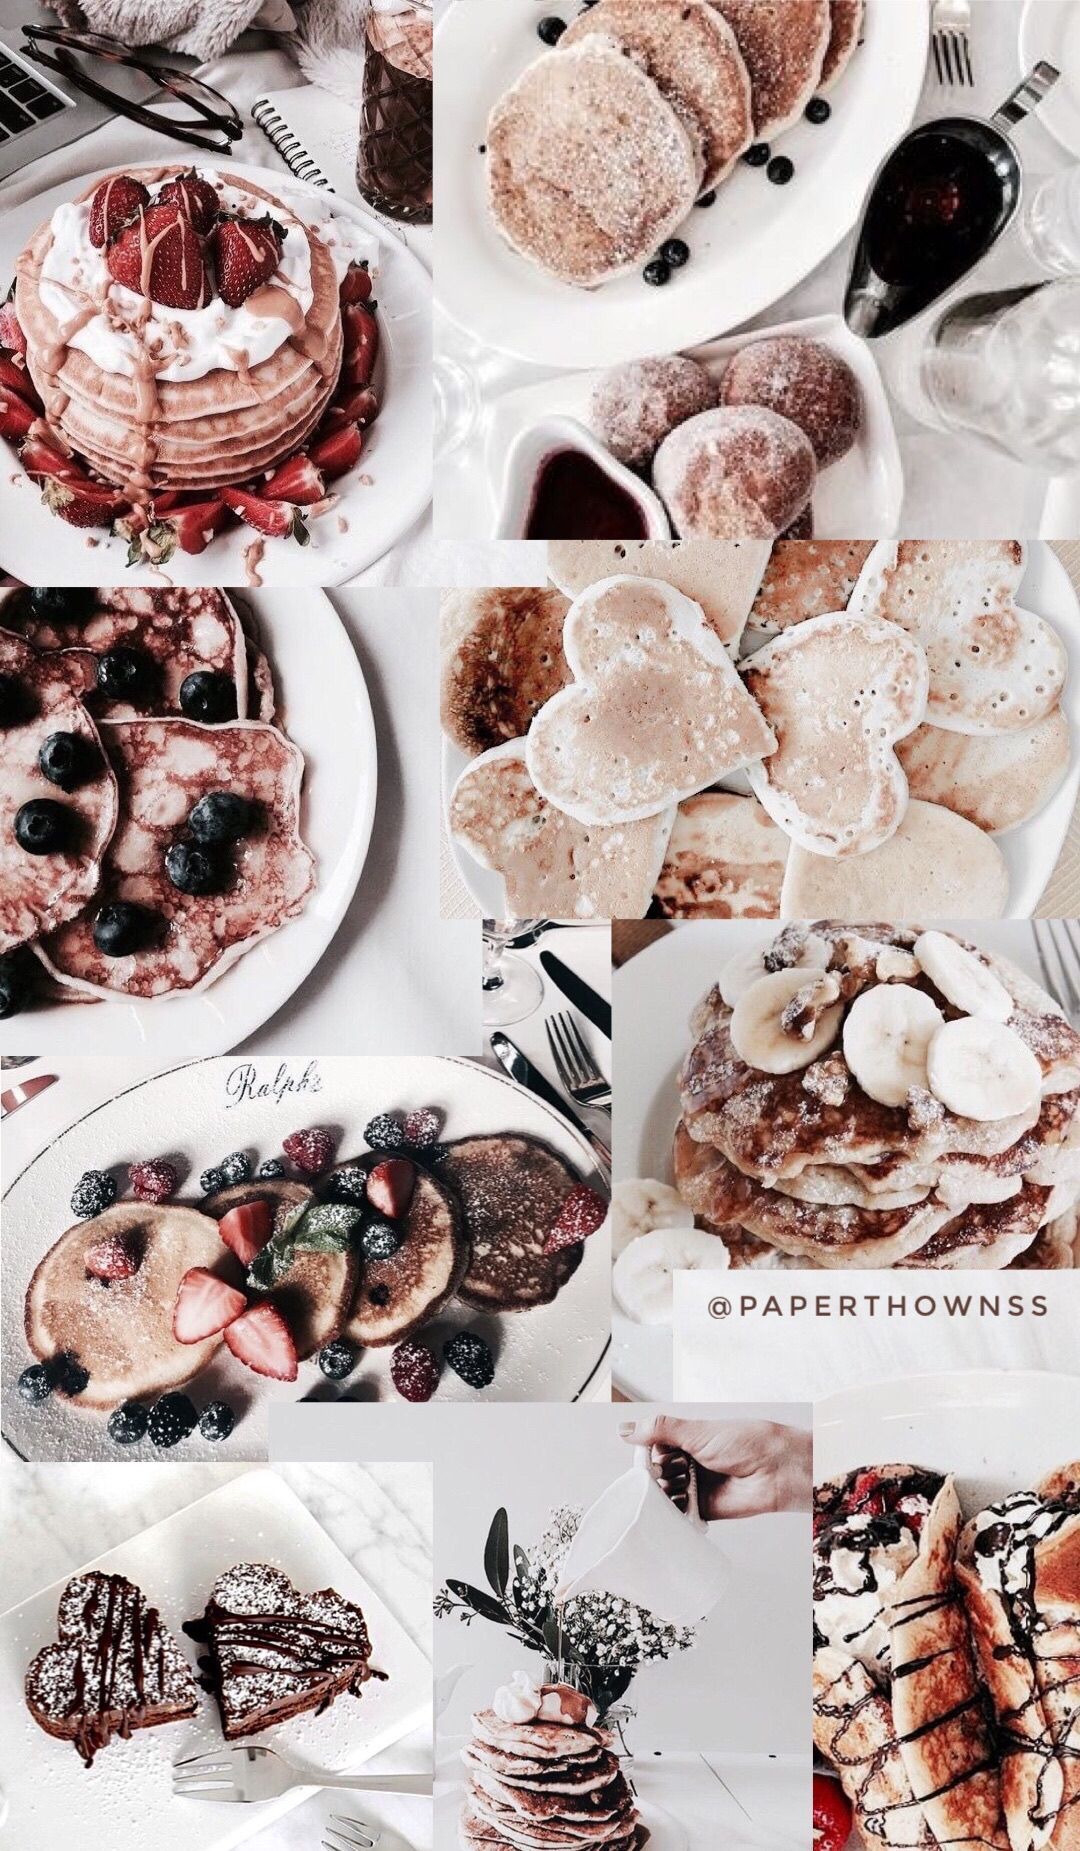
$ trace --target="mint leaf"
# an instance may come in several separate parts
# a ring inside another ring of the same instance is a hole
[[[357,1205],[334,1203],[314,1203],[307,1206],[293,1229],[293,1244],[296,1248],[330,1253],[347,1251],[352,1244],[352,1235],[364,1218],[364,1210]]]

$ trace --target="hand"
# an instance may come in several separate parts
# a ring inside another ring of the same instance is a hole
[[[648,1448],[650,1464],[661,1489],[683,1511],[689,1504],[689,1460],[696,1466],[699,1512],[707,1522],[785,1511],[809,1511],[812,1504],[812,1434],[774,1422],[751,1420],[689,1420],[663,1415],[621,1427],[620,1433],[627,1443]]]

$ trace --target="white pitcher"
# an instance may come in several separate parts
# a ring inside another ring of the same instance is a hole
[[[670,1501],[651,1474],[646,1448],[638,1449],[633,1467],[608,1487],[584,1515],[564,1563],[556,1596],[557,1604],[585,1591],[606,1591],[646,1609],[675,1625],[693,1625],[705,1618],[719,1600],[729,1580],[726,1560],[710,1541],[698,1508],[696,1476],[691,1464],[690,1507],[685,1515]]]

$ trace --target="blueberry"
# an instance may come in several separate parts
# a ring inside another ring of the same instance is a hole
[[[106,957],[124,957],[133,955],[146,946],[156,934],[158,924],[157,916],[147,909],[129,902],[113,902],[101,908],[94,918],[92,933],[96,948]]]
[[[402,1245],[402,1233],[390,1223],[376,1219],[363,1228],[360,1237],[360,1247],[365,1258],[369,1260],[383,1260],[392,1257]]]
[[[767,169],[767,177],[774,185],[783,186],[788,184],[793,177],[795,172],[794,163],[786,156],[779,156],[769,161]]]
[[[470,1331],[459,1331],[443,1347],[443,1359],[468,1386],[478,1389],[486,1387],[493,1381],[495,1372],[491,1348],[482,1338]]]
[[[245,1182],[251,1178],[253,1166],[251,1161],[245,1152],[237,1151],[230,1154],[217,1166],[226,1184],[233,1185]]]
[[[89,1371],[79,1362],[77,1357],[69,1352],[62,1352],[53,1358],[49,1366],[54,1389],[67,1397],[76,1397],[86,1389],[90,1381]]]
[[[0,956],[0,1019],[7,1019],[19,1013],[29,998],[31,991],[30,973],[25,959],[15,953]]]
[[[149,690],[152,679],[152,665],[149,658],[141,651],[121,644],[100,657],[97,666],[98,689],[111,699],[132,701]]]
[[[37,1363],[26,1368],[18,1378],[18,1392],[23,1399],[34,1406],[49,1398],[53,1388],[53,1379],[49,1368],[46,1364]]]
[[[254,819],[254,806],[248,799],[238,793],[223,790],[207,792],[195,805],[188,818],[188,827],[198,842],[206,844],[232,843],[250,832]]]
[[[215,1443],[225,1440],[229,1436],[236,1424],[236,1413],[225,1401],[217,1401],[210,1404],[203,1410],[198,1423],[200,1434],[207,1441]]]
[[[73,815],[67,807],[51,799],[32,799],[20,807],[15,816],[14,832],[19,846],[32,855],[43,855],[59,852],[69,844],[73,833]]]
[[[379,1308],[384,1308],[390,1301],[390,1290],[383,1282],[378,1282],[368,1290],[367,1296],[371,1304]]]
[[[771,149],[769,143],[754,143],[742,157],[746,164],[754,168],[765,166],[771,158]]]
[[[332,1380],[342,1380],[352,1372],[356,1365],[356,1353],[348,1343],[340,1339],[325,1346],[318,1354],[318,1365],[323,1374]]]
[[[108,1419],[107,1428],[110,1438],[119,1446],[135,1445],[144,1438],[147,1432],[150,1418],[149,1412],[143,1404],[137,1401],[127,1401],[114,1410]]]
[[[169,1449],[191,1434],[197,1423],[198,1416],[194,1406],[188,1397],[180,1393],[170,1393],[161,1398],[154,1406],[149,1416],[148,1433],[152,1444],[163,1449]]]
[[[367,1170],[359,1166],[345,1166],[331,1174],[320,1186],[319,1191],[321,1198],[329,1202],[365,1206],[367,1202]]]
[[[677,238],[670,238],[661,247],[660,258],[672,268],[681,268],[690,260],[690,248],[686,242]]]
[[[0,728],[14,727],[33,717],[35,708],[30,689],[14,675],[0,675]]]
[[[670,279],[671,273],[670,265],[658,256],[645,265],[642,275],[648,285],[659,287],[667,284]]]
[[[182,713],[191,720],[213,724],[237,719],[237,695],[235,683],[226,675],[201,669],[187,676],[180,688],[179,700]]]
[[[257,1174],[260,1179],[273,1179],[285,1177],[286,1167],[280,1158],[272,1158],[264,1161],[259,1167]]]
[[[32,615],[47,621],[66,620],[81,623],[89,616],[94,607],[95,593],[92,589],[64,588],[39,588],[29,588],[27,595]]]
[[[365,1128],[363,1135],[368,1144],[374,1149],[389,1150],[400,1148],[405,1141],[404,1124],[400,1117],[390,1114],[380,1114],[373,1118]]]
[[[219,1167],[211,1167],[202,1173],[200,1177],[200,1188],[204,1195],[215,1194],[225,1186],[225,1180]]]
[[[537,33],[542,42],[550,46],[554,46],[566,31],[566,22],[557,16],[544,16],[537,25]]]
[[[821,125],[830,119],[832,112],[831,105],[824,97],[813,97],[807,105],[805,111],[806,120],[815,125]]]
[[[58,732],[47,737],[40,748],[38,760],[40,771],[47,780],[65,791],[73,790],[90,779],[98,767],[98,754],[88,738],[82,735],[69,732]]]
[[[90,1170],[83,1174],[76,1185],[71,1198],[71,1209],[79,1220],[89,1220],[103,1213],[116,1200],[117,1184],[113,1176],[98,1170]]]
[[[710,190],[699,197],[696,203],[698,207],[705,209],[711,207],[716,203],[717,193],[715,190]]]
[[[171,883],[180,891],[191,896],[209,895],[221,892],[227,883],[227,868],[221,857],[211,848],[181,841],[171,844],[165,855],[165,869]]]

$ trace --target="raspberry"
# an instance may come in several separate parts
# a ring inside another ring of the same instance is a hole
[[[109,1436],[116,1445],[126,1446],[138,1443],[145,1436],[149,1423],[149,1413],[144,1405],[136,1401],[127,1401],[114,1410],[107,1423]]]
[[[563,1202],[558,1218],[545,1240],[543,1251],[549,1255],[579,1244],[598,1229],[607,1217],[608,1205],[596,1192],[582,1184],[577,1184]]]
[[[152,1444],[163,1449],[169,1449],[190,1435],[197,1423],[196,1409],[188,1397],[179,1393],[172,1393],[164,1396],[156,1403],[149,1416],[148,1433]]]
[[[333,1156],[334,1142],[327,1130],[315,1127],[295,1132],[284,1140],[282,1149],[298,1171],[306,1175],[316,1175],[328,1168]]]
[[[419,1403],[429,1401],[438,1385],[440,1371],[436,1357],[430,1349],[414,1341],[405,1341],[394,1350],[391,1360],[391,1376],[394,1386],[402,1397],[410,1402]]]
[[[373,1149],[392,1150],[399,1149],[405,1140],[405,1129],[403,1120],[399,1115],[381,1114],[373,1118],[365,1128],[363,1134],[366,1141]]]
[[[443,1115],[434,1108],[424,1107],[409,1113],[404,1120],[404,1141],[420,1150],[436,1144],[443,1122]]]
[[[134,1277],[139,1268],[139,1255],[128,1240],[118,1233],[112,1233],[93,1243],[85,1250],[84,1263],[87,1275],[105,1282]]]
[[[482,1338],[470,1331],[459,1331],[443,1346],[443,1359],[467,1385],[476,1389],[486,1388],[493,1381],[495,1372],[491,1348]]]
[[[248,1181],[252,1174],[252,1164],[245,1152],[237,1151],[227,1156],[218,1167],[226,1185],[236,1185]]]
[[[100,1170],[91,1170],[83,1174],[75,1187],[71,1199],[71,1208],[76,1217],[83,1220],[91,1219],[104,1212],[116,1200],[117,1188],[115,1178]]]
[[[161,1203],[169,1199],[175,1192],[178,1185],[178,1175],[173,1165],[161,1158],[132,1165],[129,1171],[129,1180],[132,1191],[137,1200],[154,1203]]]
[[[263,1162],[258,1169],[258,1178],[263,1179],[277,1179],[285,1176],[285,1165],[281,1159],[272,1158]]]

